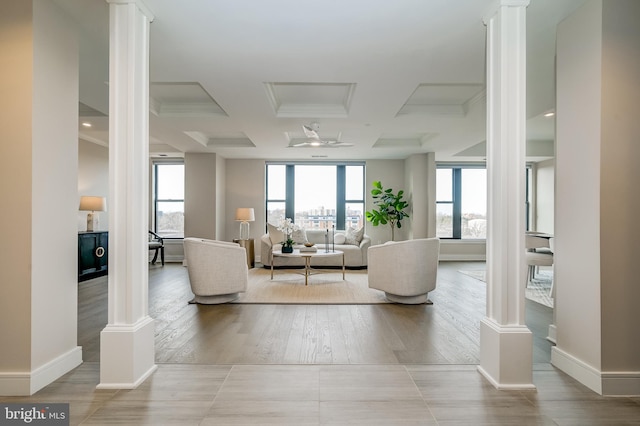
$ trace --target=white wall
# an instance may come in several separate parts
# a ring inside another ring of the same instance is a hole
[[[536,218],[535,222],[536,224],[535,231],[554,234],[554,222],[555,174],[555,160],[551,160],[543,161],[536,164],[536,192],[535,196],[536,202]]]
[[[226,160],[217,154],[216,159],[216,191],[215,195],[216,211],[215,220],[216,218],[216,238],[220,240],[228,240],[226,229],[226,225],[228,217],[226,213]]]
[[[623,0],[615,2],[604,2],[603,14],[602,109],[602,135],[600,144],[601,168],[601,190],[600,197],[602,282],[601,286],[602,318],[602,371],[607,372],[636,372],[636,395],[640,395],[640,341],[638,329],[640,322],[640,311],[637,307],[640,300],[640,289],[637,264],[640,251],[640,189],[640,168],[637,163],[640,158],[640,108],[638,104],[640,97],[640,87],[638,81],[640,74],[640,2],[633,0]],[[606,394],[608,385],[606,380],[603,387]]]
[[[78,141],[78,170],[77,179],[78,203],[81,196],[85,195],[106,197],[107,205],[107,210],[109,203],[108,195],[109,191],[109,155],[108,148],[100,145],[82,140]],[[77,211],[77,231],[86,231],[86,217],[88,212]],[[99,212],[99,226],[97,230],[108,230],[108,219],[109,215],[108,212]]]
[[[405,160],[367,160],[366,165],[365,188],[365,209],[370,210],[374,208],[373,199],[371,196],[372,183],[375,181],[380,181],[384,188],[391,188],[396,192],[401,189],[406,190],[405,167]],[[373,244],[380,244],[391,240],[391,230],[389,225],[380,225],[376,227],[369,222],[365,222],[365,233],[370,236]],[[400,241],[408,239],[409,234],[407,226],[400,229],[396,229],[395,234],[395,240]]]
[[[226,179],[227,183],[225,205],[226,219],[225,223],[226,239],[230,241],[239,237],[239,222],[235,222],[235,213],[237,208],[254,208],[255,216],[255,222],[250,223],[250,238],[254,239],[256,259],[260,259],[260,238],[265,232],[266,223],[265,210],[265,160],[251,159],[247,160],[235,159],[226,159]]]
[[[32,304],[34,311],[32,327],[32,369],[38,369],[71,351],[79,351],[77,344],[77,205],[78,129],[78,47],[73,28],[59,9],[52,2],[38,1],[34,3],[34,53],[33,156],[32,195],[34,208],[32,258],[33,269],[32,282]],[[49,383],[42,380],[39,384],[32,383],[32,390]],[[55,249],[43,242],[55,242]],[[33,381],[40,381],[36,374]]]
[[[424,238],[435,236],[435,224],[436,220],[435,209],[436,175],[435,154],[433,153],[411,155],[406,161],[405,170],[405,199],[409,201],[410,207],[409,211],[410,219],[405,221],[407,226],[406,230],[411,239]]]
[[[218,162],[216,154],[204,153],[186,153],[184,158],[185,168],[185,237],[195,237],[211,239],[217,239],[218,212],[216,203],[218,199],[216,193],[218,189],[217,178],[217,170]]]
[[[600,188],[601,80],[602,48],[601,1],[592,1],[557,26],[557,58],[556,179],[554,278],[556,289],[556,304],[557,348],[588,366],[599,370],[601,365],[600,234]]]
[[[32,211],[32,128],[33,62],[32,3],[27,1],[4,3],[0,15],[0,60],[12,66],[2,68],[3,77],[0,81],[0,134],[0,157],[3,162],[0,168],[0,193],[3,200],[10,200],[0,211],[0,224],[2,231],[3,247],[12,249],[3,251],[0,261],[0,339],[3,343],[0,347],[0,395],[30,394],[28,379],[21,380],[18,384],[13,382],[13,374],[28,374],[31,370],[31,289]]]
[[[78,51],[73,27],[52,2],[37,1],[12,3],[4,6],[0,25],[2,48],[12,66],[3,70],[6,86],[1,87],[6,103],[0,104],[3,136],[2,153],[8,164],[2,168],[4,185],[3,196],[12,201],[2,209],[2,221],[9,229],[3,229],[3,240],[12,250],[2,256],[2,301],[0,323],[2,350],[0,358],[0,394],[28,394],[37,391],[81,363],[81,349],[77,345],[77,176]]]

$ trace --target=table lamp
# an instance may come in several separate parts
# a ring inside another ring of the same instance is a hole
[[[249,234],[250,236],[249,230],[250,230],[249,226],[249,222],[255,221],[255,216],[253,208],[236,208],[236,216],[235,220],[240,222],[240,239],[245,240],[249,239]]]
[[[80,199],[79,211],[89,211],[87,218],[87,231],[93,231],[99,229],[99,215],[95,212],[106,211],[106,201],[105,197],[93,196],[81,196]]]

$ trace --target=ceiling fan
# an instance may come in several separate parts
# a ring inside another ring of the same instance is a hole
[[[331,148],[348,147],[353,146],[353,144],[339,141],[337,140],[327,140],[320,138],[318,133],[319,125],[316,121],[307,125],[302,125],[305,136],[308,139],[300,141],[293,141],[296,142],[290,145],[292,147],[312,147]]]

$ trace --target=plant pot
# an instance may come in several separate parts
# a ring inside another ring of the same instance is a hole
[[[281,250],[282,253],[293,253],[293,249],[294,250],[292,246],[283,246]]]

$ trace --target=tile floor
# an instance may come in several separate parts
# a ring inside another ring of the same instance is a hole
[[[319,425],[527,425],[640,425],[640,398],[611,398],[601,397],[547,364],[536,364],[534,372],[535,391],[499,391],[487,382],[472,365],[205,365],[161,364],[152,377],[135,390],[96,390],[100,366],[96,363],[86,363],[30,397],[0,397],[1,402],[69,402],[72,425]]]

